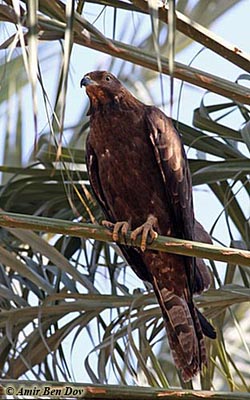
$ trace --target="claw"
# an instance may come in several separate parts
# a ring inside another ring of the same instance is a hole
[[[119,236],[119,232],[121,232],[122,236],[125,237],[129,229],[129,223],[126,221],[119,221],[121,222],[116,222],[114,226],[113,235],[113,240],[116,241],[118,240]]]
[[[102,225],[106,228],[110,230],[112,229],[113,231],[114,227],[115,224],[107,220],[102,220],[101,222],[101,226]]]
[[[114,223],[111,222],[106,220],[102,220],[102,225],[109,229],[111,229],[113,230],[112,237],[114,241],[117,241],[119,238],[119,233],[120,231],[123,237],[125,237],[126,236],[129,229],[130,229],[130,225],[129,222],[125,221],[121,221]]]
[[[151,237],[152,241],[158,236],[157,232],[153,229],[157,224],[157,219],[152,215],[150,215],[147,219],[147,221],[143,224],[131,232],[131,240],[134,241],[136,240],[138,235],[142,234],[142,236],[140,248],[143,253],[146,250],[147,240],[149,236]]]
[[[143,253],[146,249],[147,241],[150,236],[152,242],[158,235],[154,229],[157,225],[157,219],[153,215],[149,215],[146,222],[137,228],[132,231],[130,237],[132,242],[135,241],[140,234],[142,235],[141,243],[140,248]],[[112,229],[112,237],[114,241],[118,241],[119,237],[119,232],[125,238],[131,226],[129,222],[125,221],[121,221],[114,223],[106,220],[102,220],[102,225],[108,229]]]

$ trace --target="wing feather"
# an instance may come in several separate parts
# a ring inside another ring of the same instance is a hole
[[[86,146],[86,162],[90,183],[96,199],[101,207],[104,214],[107,219],[112,222],[116,222],[113,217],[112,213],[106,200],[99,177],[98,166],[98,159],[87,137]],[[142,259],[140,250],[132,247],[118,244],[118,248],[119,247],[124,257],[128,263],[134,271],[142,280],[150,282],[152,281],[151,275],[147,268]]]
[[[109,208],[108,203],[105,198],[99,177],[98,168],[98,162],[97,157],[91,145],[88,136],[86,143],[86,162],[88,173],[90,183],[95,196],[95,197],[100,205],[106,218],[112,222],[116,222],[113,219],[112,214]]]
[[[187,160],[183,145],[180,136],[174,127],[171,120],[162,112],[158,108],[149,106],[146,113],[149,127],[150,138],[154,149],[156,159],[158,163],[166,190],[166,196],[168,204],[171,208],[171,212],[175,222],[176,231],[176,235],[180,238],[189,240],[193,240],[194,236],[194,217],[192,195],[192,187],[190,174]]]
[[[155,107],[148,106],[146,112],[146,116],[149,129],[149,134],[150,138],[165,187],[165,191],[167,204],[174,222],[175,232],[176,237],[190,240],[194,240],[194,218],[192,194],[192,184],[187,160],[183,145],[179,134],[175,129],[170,118],[167,117],[162,111]],[[191,296],[194,291],[196,276],[196,265],[194,257],[185,257],[186,270],[190,292],[189,299],[191,302]]]

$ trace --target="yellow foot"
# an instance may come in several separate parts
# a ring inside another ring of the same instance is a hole
[[[138,238],[136,237],[141,234],[142,236],[140,248],[143,253],[146,249],[146,246],[148,237],[150,236],[152,240],[153,241],[158,235],[156,231],[153,228],[157,226],[157,219],[153,215],[149,215],[146,222],[131,232],[131,240],[134,241]]]
[[[113,240],[116,241],[119,239],[119,234],[121,231],[122,236],[125,237],[127,233],[130,228],[130,226],[129,222],[125,221],[122,221],[114,223],[111,222],[106,220],[102,220],[102,225],[109,229],[111,229],[113,230],[112,235]]]

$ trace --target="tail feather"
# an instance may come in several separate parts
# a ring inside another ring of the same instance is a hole
[[[172,355],[176,368],[181,371],[181,375],[184,382],[188,381],[194,377],[199,371],[199,367],[198,362],[192,362],[192,364],[191,365],[187,364],[185,356],[183,352],[183,350],[180,346],[178,342],[178,338],[175,331],[169,322],[165,320],[166,329],[170,348],[171,350]]]
[[[162,310],[167,332],[170,347],[176,367],[181,371],[181,374],[184,381],[188,381],[202,369],[202,366],[207,364],[206,350],[200,320],[196,309],[192,303],[188,304],[184,298],[178,296],[174,293],[165,288],[160,288],[155,277],[154,278],[154,289]]]
[[[197,309],[196,308],[196,313],[197,313],[202,330],[203,334],[208,337],[212,339],[215,339],[216,337],[216,332],[214,328],[208,321],[201,312]]]

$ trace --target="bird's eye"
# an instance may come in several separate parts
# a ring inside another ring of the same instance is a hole
[[[111,80],[111,76],[110,75],[106,75],[105,79],[107,80],[105,81],[110,81]]]

